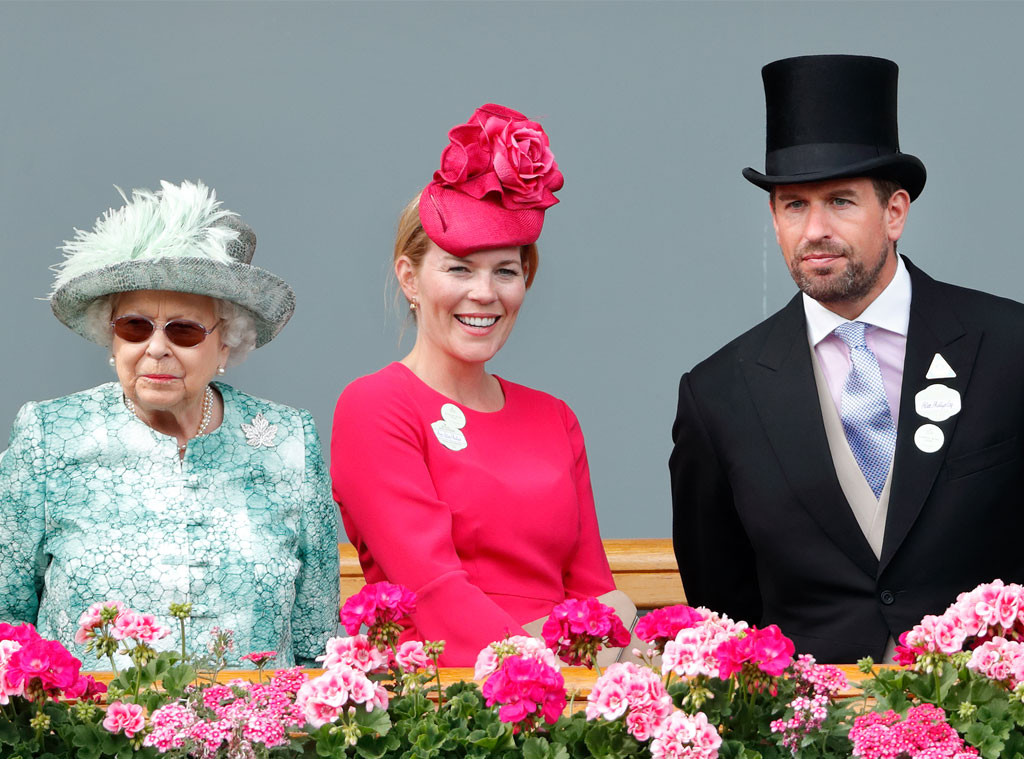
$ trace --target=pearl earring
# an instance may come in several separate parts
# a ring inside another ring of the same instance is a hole
[[[415,299],[414,299],[409,302],[409,310],[413,312],[415,312],[417,308],[418,305]]]
[[[224,366],[219,366],[217,370],[218,375],[224,375],[226,370]]]
[[[115,367],[116,366],[116,362],[115,357],[111,355],[108,359],[108,362],[111,367]]]

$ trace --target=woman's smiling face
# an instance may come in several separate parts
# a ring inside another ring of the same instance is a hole
[[[481,251],[460,257],[448,253],[431,242],[418,270],[403,256],[396,265],[396,272],[406,297],[417,305],[417,343],[430,350],[439,350],[460,361],[468,363],[484,363],[493,357],[504,344],[510,334],[525,296],[526,284],[520,248],[516,247]]]

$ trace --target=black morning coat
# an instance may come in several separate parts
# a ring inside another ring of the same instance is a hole
[[[671,457],[674,547],[688,601],[760,626],[775,623],[794,641],[798,653],[812,653],[820,662],[851,663],[868,654],[880,661],[889,637],[897,638],[927,614],[939,614],[963,592],[992,579],[1024,583],[1024,429],[1024,304],[933,280],[904,257],[912,282],[912,298],[889,508],[880,560],[875,558],[840,488],[828,445],[814,379],[801,296],[797,295],[780,311],[729,344],[681,378]],[[937,381],[957,390],[963,400],[961,413],[937,423],[945,439],[939,451],[927,454],[914,444],[915,431],[929,420],[916,413],[915,394]],[[957,374],[954,378],[929,380],[925,377],[937,352]]]

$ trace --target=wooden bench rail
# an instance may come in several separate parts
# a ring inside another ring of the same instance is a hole
[[[670,539],[645,539],[610,539],[602,541],[616,585],[630,597],[639,610],[648,610],[686,602]],[[358,592],[365,583],[354,546],[348,543],[340,543],[338,547],[341,564],[341,596],[343,600]]]
[[[567,689],[577,691],[577,699],[585,699],[590,692],[597,678],[596,671],[578,667],[563,667],[561,671],[563,675]],[[860,683],[868,677],[860,672],[857,665],[839,665],[850,682],[850,687],[839,695],[846,697],[861,696]],[[473,677],[473,668],[442,668],[440,673],[442,683],[444,687],[460,681],[471,681]],[[227,683],[235,679],[241,679],[253,682],[258,682],[258,672],[254,670],[225,670],[218,673],[218,682]],[[91,675],[98,681],[108,683],[114,677],[110,671],[82,672]],[[314,669],[306,669],[311,678],[320,675],[324,670]],[[266,682],[272,674],[273,670],[266,670],[262,676]]]

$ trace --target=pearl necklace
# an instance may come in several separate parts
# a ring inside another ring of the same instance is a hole
[[[205,391],[203,400],[201,421],[193,438],[201,436],[206,432],[212,418],[214,394],[212,386],[208,385]],[[134,402],[128,397],[124,395],[124,402],[129,411],[138,418],[138,414]],[[188,440],[186,443],[178,446],[178,451],[183,452],[187,448]]]

